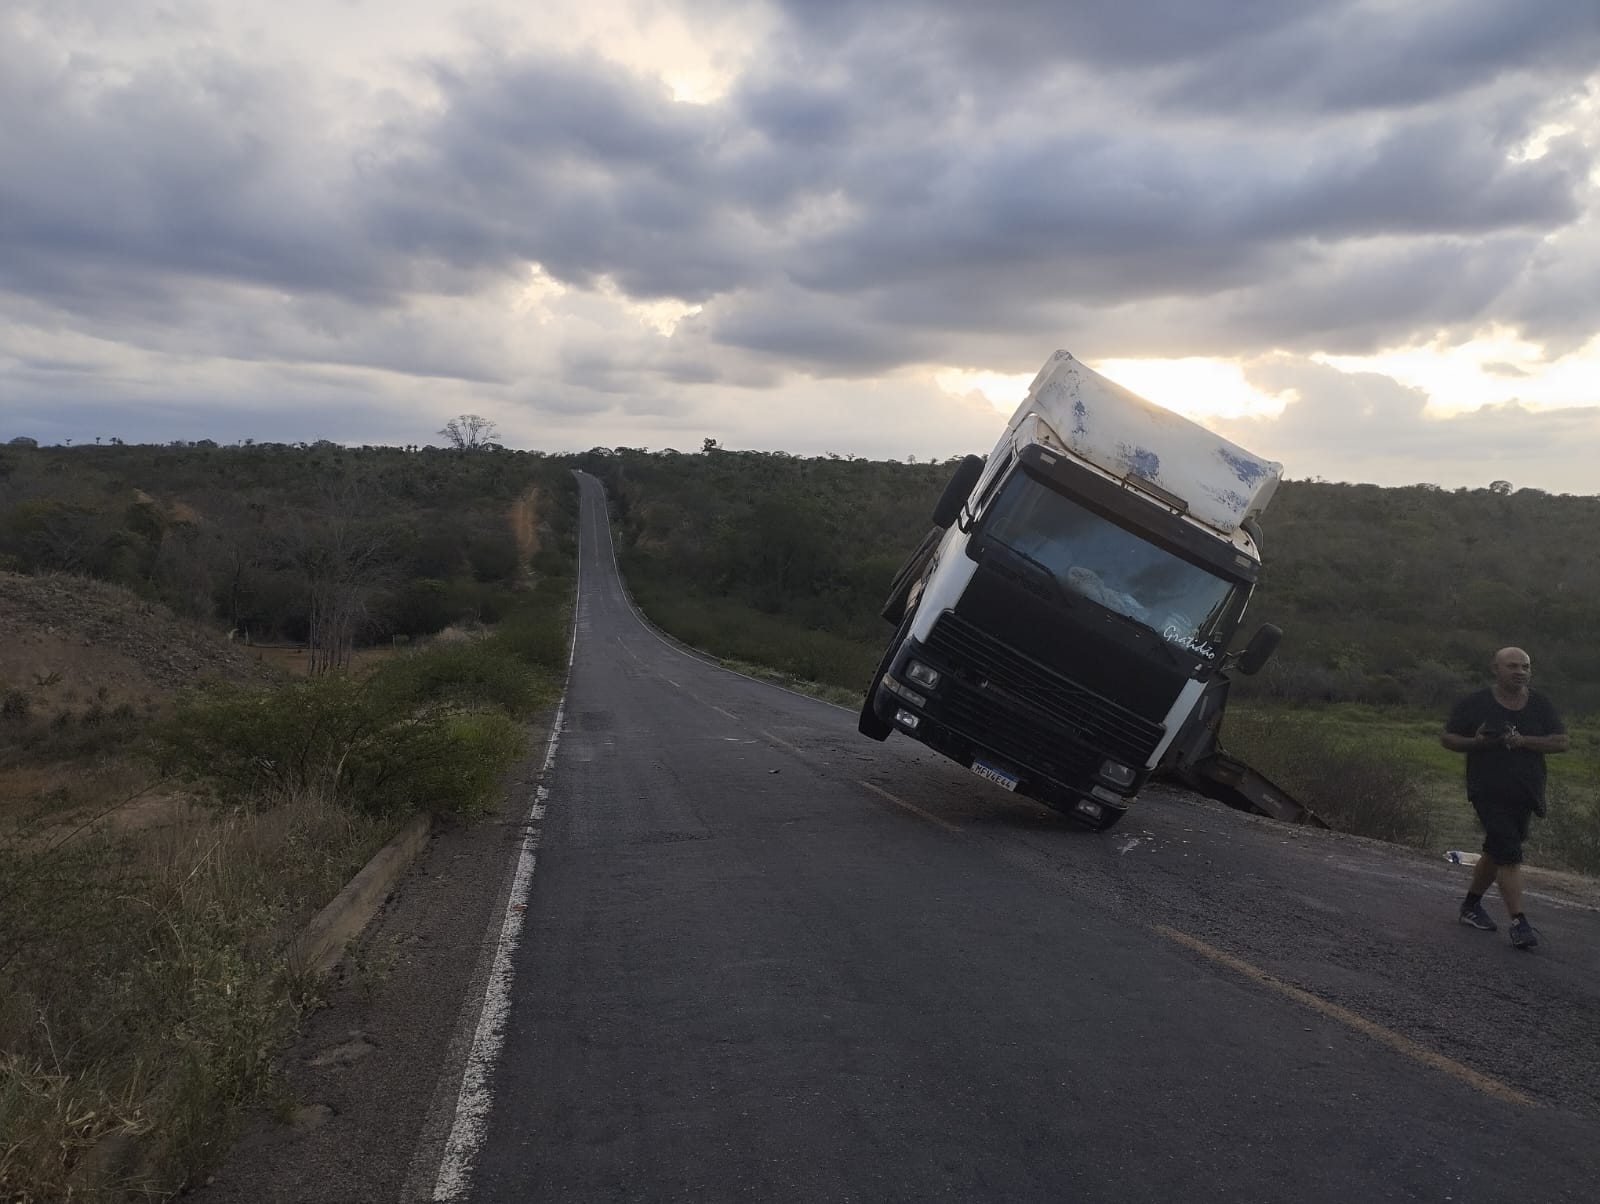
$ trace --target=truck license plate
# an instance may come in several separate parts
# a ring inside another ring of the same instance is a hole
[[[970,767],[973,772],[979,776],[997,784],[1009,791],[1016,791],[1019,778],[978,760],[974,760]]]

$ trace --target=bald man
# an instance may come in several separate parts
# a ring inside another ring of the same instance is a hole
[[[1457,702],[1440,737],[1445,749],[1466,754],[1467,795],[1485,831],[1483,850],[1459,913],[1460,924],[1491,932],[1498,928],[1481,903],[1486,890],[1496,881],[1511,918],[1510,941],[1518,949],[1531,950],[1539,944],[1539,933],[1524,916],[1520,868],[1533,814],[1545,814],[1545,754],[1567,751],[1569,741],[1563,724],[1549,698],[1530,689],[1531,660],[1524,650],[1510,646],[1496,652],[1490,665],[1494,684]]]

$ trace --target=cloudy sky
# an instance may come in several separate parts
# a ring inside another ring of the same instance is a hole
[[[1154,400],[1207,421],[1300,478],[1475,486],[1500,478],[1561,492],[1600,493],[1600,5],[1591,0],[488,0],[0,0],[0,437],[425,442],[455,413],[486,414],[511,446],[545,449],[726,446],[903,458],[987,450],[1036,369],[1059,346]]]

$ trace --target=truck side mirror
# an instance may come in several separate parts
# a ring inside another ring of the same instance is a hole
[[[984,458],[970,454],[964,457],[947,484],[933,512],[933,524],[940,529],[948,529],[956,520],[982,473],[984,465]]]
[[[1240,653],[1235,665],[1242,674],[1252,675],[1258,672],[1272,656],[1282,637],[1282,629],[1269,623],[1261,626],[1255,633],[1244,650]]]

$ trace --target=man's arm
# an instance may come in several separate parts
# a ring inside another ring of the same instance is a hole
[[[1557,753],[1569,751],[1569,736],[1565,732],[1541,736],[1528,736],[1514,731],[1507,737],[1506,746],[1513,749],[1523,749],[1543,753]]]
[[[1448,751],[1464,753],[1485,746],[1485,742],[1480,739],[1483,723],[1473,721],[1471,704],[1472,700],[1469,696],[1458,701],[1447,718],[1441,737],[1441,743]]]
[[[1534,726],[1542,728],[1543,734],[1529,735],[1513,730],[1505,745],[1509,748],[1520,749],[1541,753],[1558,753],[1568,751],[1570,742],[1564,724],[1555,708],[1546,695],[1536,695],[1540,713]]]
[[[1475,749],[1488,747],[1491,741],[1484,737],[1481,731],[1471,735],[1463,735],[1457,732],[1449,730],[1444,731],[1441,736],[1441,743],[1447,750],[1464,753]]]

